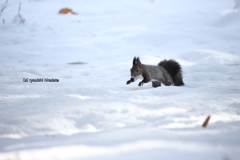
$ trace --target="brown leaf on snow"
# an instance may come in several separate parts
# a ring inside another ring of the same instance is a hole
[[[207,126],[210,119],[210,114],[206,119],[202,125],[202,127],[206,128],[205,127]]]
[[[67,13],[75,14],[79,14],[73,11],[71,10],[73,9],[67,8],[63,8],[59,10],[59,14],[69,14]]]

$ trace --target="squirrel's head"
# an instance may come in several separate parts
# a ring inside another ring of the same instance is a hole
[[[138,56],[137,59],[135,56],[133,59],[133,65],[130,71],[131,73],[131,77],[135,78],[141,75],[142,75],[143,71],[142,70],[142,65]]]

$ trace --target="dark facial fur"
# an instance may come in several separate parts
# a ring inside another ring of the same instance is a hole
[[[135,56],[133,60],[133,65],[131,69],[130,68],[131,76],[131,77],[135,77],[134,78],[139,76],[142,75],[143,71],[142,70],[142,65],[138,56],[137,59]]]

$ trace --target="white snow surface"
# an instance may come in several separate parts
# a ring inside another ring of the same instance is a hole
[[[0,18],[0,148],[0,160],[94,160],[98,159],[117,160],[129,159],[134,160],[174,160],[240,160],[240,12],[234,9],[234,0],[123,0],[119,1],[105,0],[50,0],[9,0]],[[169,86],[162,86],[158,88],[152,88],[151,82],[138,87],[139,80],[126,86],[126,81],[130,79],[130,70],[134,56],[139,56],[143,64],[157,65],[162,59],[174,59],[180,63],[182,67],[185,86],[181,87]],[[23,78],[34,79],[41,78],[58,79],[60,82],[23,82]],[[58,11],[66,6],[79,14],[58,15]],[[20,1],[21,5],[20,15],[26,20],[23,25],[13,19],[17,14]],[[208,125],[205,129],[201,125],[209,114],[211,118]],[[5,6],[5,0],[0,0],[0,6]]]

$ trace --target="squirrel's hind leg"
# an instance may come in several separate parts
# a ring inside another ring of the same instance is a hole
[[[152,81],[152,87],[157,88],[155,87],[160,87],[161,86],[161,82],[157,81]]]

